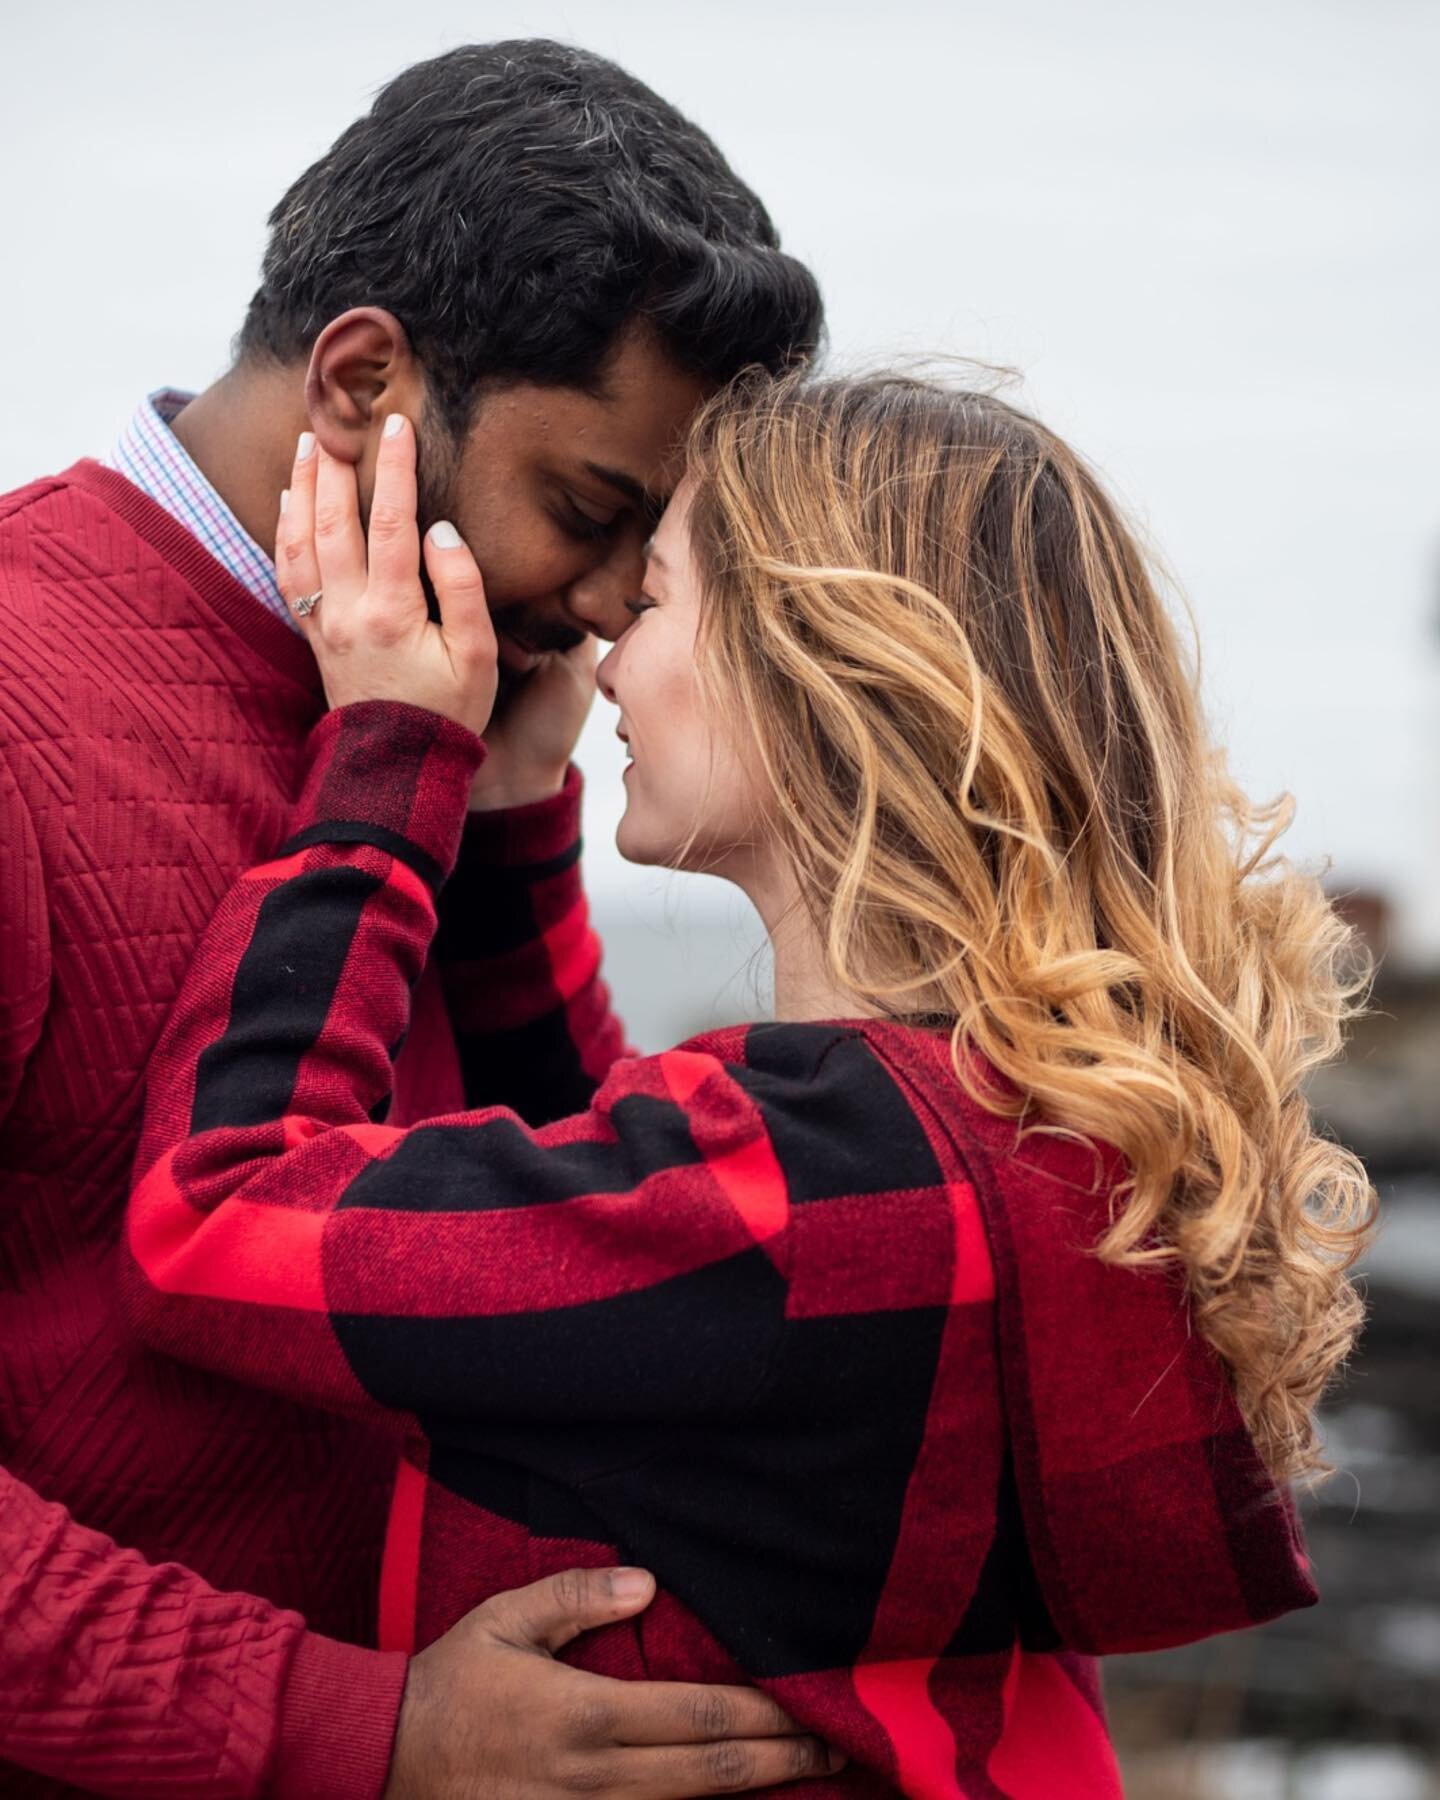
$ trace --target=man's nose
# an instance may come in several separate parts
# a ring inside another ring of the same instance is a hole
[[[644,563],[642,548],[637,544],[632,547],[617,545],[604,560],[571,584],[566,595],[566,605],[579,626],[611,642],[623,633],[632,619],[625,602],[635,598],[643,585]]]

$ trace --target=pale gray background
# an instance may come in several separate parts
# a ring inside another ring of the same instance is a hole
[[[1436,624],[1440,539],[1440,237],[1440,6],[1402,1],[1218,4],[851,5],[445,4],[438,0],[300,8],[264,0],[222,8],[135,0],[9,8],[3,30],[4,280],[0,295],[8,395],[0,424],[0,488],[104,447],[141,393],[161,383],[201,385],[221,371],[256,276],[266,213],[286,184],[403,64],[467,39],[549,33],[613,54],[701,121],[766,197],[790,247],[816,267],[827,297],[835,359],[843,363],[936,350],[1020,365],[1030,402],[1101,465],[1163,550],[1195,607],[1206,651],[1208,705],[1245,781],[1258,794],[1288,786],[1300,801],[1293,850],[1396,899],[1403,951],[1440,957],[1440,676]],[[745,908],[710,884],[626,869],[609,845],[620,802],[619,749],[603,704],[588,732],[590,878],[622,1001],[647,1047],[719,1010],[744,1014],[764,985]]]

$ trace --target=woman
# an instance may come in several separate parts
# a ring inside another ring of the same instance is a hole
[[[649,1613],[576,1646],[584,1665],[610,1674],[754,1680],[851,1759],[836,1791],[1038,1798],[1119,1793],[1092,1659],[1255,1623],[1315,1599],[1283,1482],[1318,1465],[1312,1407],[1358,1327],[1345,1269],[1369,1215],[1370,1188],[1352,1157],[1313,1132],[1299,1083],[1338,1044],[1346,935],[1313,882],[1285,869],[1204,740],[1194,689],[1135,544],[1087,469],[1047,431],[994,399],[903,381],[791,381],[723,396],[698,424],[687,478],[658,531],[634,622],[598,669],[632,754],[619,846],[633,860],[721,873],[752,897],[775,945],[776,1020],[707,1034],[656,1058],[622,1054],[575,884],[574,785],[550,794],[578,726],[573,656],[515,695],[483,773],[497,657],[476,565],[449,526],[432,528],[423,553],[446,623],[429,624],[416,570],[413,433],[402,420],[382,444],[367,560],[346,470],[298,461],[280,551],[295,596],[324,591],[307,625],[331,698],[289,844],[227,897],[157,1055],[130,1227],[129,1305],[155,1347],[320,1404],[398,1420],[410,1434],[387,1552],[381,1631],[390,1644],[428,1643],[485,1594],[580,1560],[635,1559],[656,1570],[663,1592]],[[520,1100],[399,1130],[384,1125],[392,1062],[476,781],[477,805],[533,801],[477,820],[458,894],[490,943],[453,1006],[471,1073]],[[524,1032],[527,985],[569,1026],[570,1051],[520,1096],[519,1057],[480,1056],[488,1008]]]

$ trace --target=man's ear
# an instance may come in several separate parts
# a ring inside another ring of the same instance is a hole
[[[305,395],[310,426],[327,452],[338,459],[359,464],[384,415],[397,411],[416,418],[424,384],[405,329],[393,314],[378,307],[352,308],[329,322],[313,344],[307,372]]]

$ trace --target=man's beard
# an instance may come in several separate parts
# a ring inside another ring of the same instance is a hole
[[[436,521],[455,521],[459,510],[458,493],[462,446],[428,408],[424,431],[417,435],[417,519],[422,539]],[[551,611],[520,600],[491,613],[497,630],[523,649],[539,653],[567,651],[582,641],[585,634],[555,617]],[[420,576],[430,619],[438,621],[442,617],[439,601],[422,558]],[[499,694],[501,698],[526,678],[502,666],[499,670]],[[484,558],[483,546],[468,544],[483,572]]]

